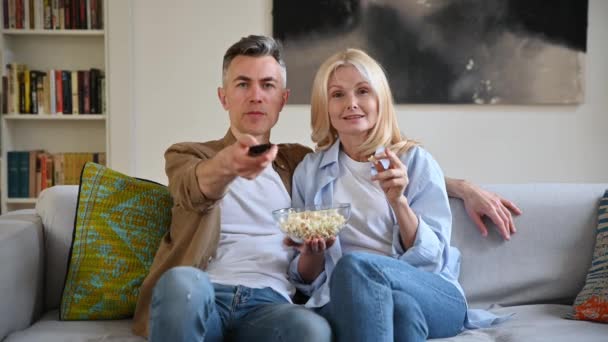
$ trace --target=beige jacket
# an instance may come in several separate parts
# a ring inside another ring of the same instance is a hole
[[[165,152],[165,167],[169,182],[169,189],[173,199],[172,218],[170,229],[164,236],[155,257],[149,273],[142,284],[134,316],[132,329],[135,334],[147,337],[151,298],[155,283],[166,270],[178,266],[191,266],[205,269],[211,257],[215,255],[220,235],[220,208],[216,200],[208,199],[200,190],[195,173],[195,169],[198,163],[214,157],[217,152],[235,142],[235,138],[229,130],[224,139],[202,143],[179,143],[172,146]],[[292,175],[297,165],[307,153],[312,152],[309,148],[296,144],[280,144],[278,153],[273,165],[283,182],[287,191],[291,194]]]

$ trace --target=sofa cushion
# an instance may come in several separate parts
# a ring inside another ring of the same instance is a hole
[[[46,189],[41,192],[36,203],[36,212],[41,218],[44,229],[44,245],[45,249],[44,268],[48,270],[45,274],[45,287],[44,291],[45,307],[45,311],[58,308],[67,270],[69,251],[72,242],[72,238],[78,195],[78,186],[74,185],[58,185]]]
[[[608,332],[608,326],[589,322],[569,320],[561,318],[571,309],[570,305],[541,304],[537,305],[525,305],[512,307],[496,308],[490,310],[499,315],[515,313],[513,318],[506,322],[489,328],[465,331],[457,336],[449,338],[430,340],[436,342],[521,342],[535,341],[558,342],[570,342],[574,341],[595,342],[603,342],[607,340]]]
[[[537,341],[564,342],[578,341],[593,342],[604,342],[608,333],[608,326],[589,322],[567,320],[560,318],[572,308],[568,305],[530,305],[514,307],[496,308],[491,311],[500,314],[516,313],[510,321],[491,328],[465,331],[456,337],[430,340],[435,342],[492,342],[496,341],[505,342]],[[59,321],[58,311],[47,312],[38,322],[28,328],[10,335],[3,342],[61,342],[65,341],[80,342],[100,341],[109,342],[146,342],[144,338],[133,335],[130,329],[131,320],[93,321]]]
[[[586,282],[583,288],[576,298],[573,307],[573,311],[567,315],[568,318],[582,320],[587,320],[608,323],[608,189],[599,203],[595,245],[592,262],[587,274]]]
[[[95,341],[104,342],[145,342],[146,339],[133,335],[130,328],[132,321],[128,319],[122,320],[88,321],[59,321],[59,310],[53,310],[45,314],[42,318],[27,329],[13,333],[6,338],[3,342],[63,342],[67,341],[74,342],[91,342]]]
[[[95,163],[87,163],[82,171],[69,265],[60,308],[61,320],[118,319],[132,316],[141,284],[149,269],[161,239],[170,225],[172,201],[167,188],[160,184],[130,177]]]

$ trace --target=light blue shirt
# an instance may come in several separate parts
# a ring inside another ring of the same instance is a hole
[[[396,219],[392,211],[394,226],[389,228],[393,231],[392,256],[425,271],[436,273],[456,287],[464,296],[464,292],[458,281],[460,269],[460,252],[455,248],[450,246],[451,228],[451,213],[443,173],[434,158],[423,148],[416,146],[400,157],[408,172],[409,183],[404,192],[410,206],[417,216],[419,223],[413,246],[406,250],[403,248]],[[340,144],[339,139],[328,150],[307,155],[297,167],[293,177],[292,198],[292,206],[297,207],[308,205],[333,204],[334,184],[341,173],[339,160]],[[299,255],[295,256],[290,265],[288,273],[290,279],[299,290],[310,297],[306,307],[320,307],[328,303],[331,298],[327,281],[342,254],[339,237],[336,242],[325,254],[325,269],[311,284],[304,283],[297,270]],[[468,310],[465,327],[472,328],[488,326],[497,321],[497,316],[483,310]]]

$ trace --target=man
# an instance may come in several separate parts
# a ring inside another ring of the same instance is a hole
[[[223,84],[218,90],[219,99],[230,118],[230,127],[223,139],[201,143],[182,143],[171,146],[165,154],[169,188],[174,200],[171,226],[161,243],[150,271],[142,286],[135,314],[133,330],[137,334],[150,337],[150,341],[219,341],[223,339],[267,341],[274,340],[328,341],[332,339],[330,326],[322,317],[307,309],[290,303],[294,290],[287,278],[287,269],[293,250],[282,244],[283,236],[270,215],[272,210],[290,206],[291,177],[296,166],[311,149],[295,144],[273,145],[268,151],[256,156],[248,155],[252,146],[270,142],[270,132],[289,96],[286,86],[286,71],[279,45],[270,37],[250,36],[240,40],[228,49],[223,59]],[[468,200],[471,213],[478,217],[493,211],[506,232],[512,225],[509,212],[495,195],[486,193],[466,182],[450,180],[453,194]]]

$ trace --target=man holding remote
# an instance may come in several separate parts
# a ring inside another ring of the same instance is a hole
[[[218,341],[227,340],[282,341],[332,341],[330,325],[319,315],[290,301],[295,290],[287,278],[287,269],[294,250],[282,244],[283,235],[272,218],[272,210],[291,206],[290,194],[293,171],[310,149],[298,144],[270,145],[270,134],[289,95],[286,85],[286,70],[280,46],[270,37],[250,36],[241,39],[226,51],[223,62],[223,84],[218,90],[219,99],[230,118],[230,128],[223,139],[201,143],[179,143],[170,147],[165,154],[169,188],[174,201],[170,230],[162,240],[149,274],[142,285],[132,328],[137,335],[148,336],[150,341]],[[511,203],[463,181],[447,180],[448,192],[464,199],[469,212],[478,222],[486,214],[496,223],[505,239],[514,229],[509,209],[518,210]]]

